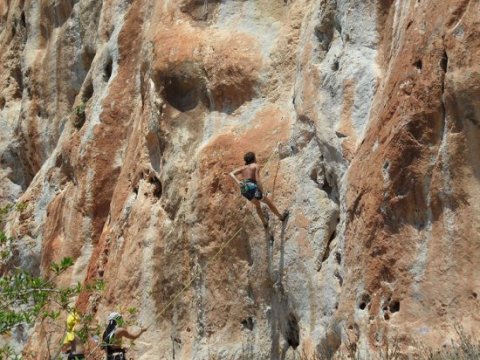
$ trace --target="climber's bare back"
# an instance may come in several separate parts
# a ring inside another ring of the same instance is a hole
[[[258,165],[255,163],[251,163],[253,164],[245,165],[241,171],[241,178],[244,179],[250,179],[256,181],[257,181],[256,174],[257,169],[258,171]]]

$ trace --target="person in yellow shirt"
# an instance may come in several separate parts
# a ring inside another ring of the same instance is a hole
[[[62,348],[62,352],[68,353],[68,360],[78,360],[85,359],[84,352],[84,348],[81,340],[77,334],[80,324],[80,316],[74,308],[69,314],[66,321],[66,325],[67,331],[63,343]]]

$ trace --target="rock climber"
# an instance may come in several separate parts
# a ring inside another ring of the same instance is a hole
[[[102,347],[106,352],[106,360],[127,360],[125,355],[126,349],[122,345],[122,338],[136,339],[148,329],[144,328],[141,328],[137,331],[130,331],[123,327],[124,323],[122,315],[116,312],[112,312],[108,317],[108,322],[107,327],[102,336]]]
[[[283,215],[280,214],[278,210],[269,198],[264,193],[260,177],[260,167],[256,162],[256,158],[254,152],[247,152],[244,156],[245,165],[234,170],[229,174],[239,186],[241,191],[241,194],[255,205],[257,212],[265,228],[269,227],[261,208],[260,201],[266,204],[270,209],[282,222],[285,221],[288,216],[288,210],[284,211]],[[240,175],[241,179],[237,179],[237,175]]]
[[[68,354],[67,360],[78,360],[85,359],[84,353],[84,349],[83,344],[77,333],[79,329],[80,321],[80,316],[75,309],[68,314],[66,321],[66,325],[67,331],[63,343],[61,351]]]

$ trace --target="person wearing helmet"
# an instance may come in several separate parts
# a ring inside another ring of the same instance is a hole
[[[63,342],[62,348],[62,352],[68,353],[67,360],[78,360],[85,359],[84,352],[84,348],[82,342],[77,334],[80,324],[80,316],[74,308],[69,314],[66,321],[66,326],[67,330],[66,335]]]
[[[124,325],[124,321],[122,315],[116,312],[112,312],[108,317],[108,323],[102,337],[102,347],[106,352],[106,360],[126,360],[125,349],[122,345],[122,340],[124,337],[133,340],[138,338],[141,334],[147,330],[146,328],[140,328],[140,330],[135,332],[123,327]]]

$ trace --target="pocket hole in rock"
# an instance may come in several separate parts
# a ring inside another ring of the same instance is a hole
[[[91,80],[89,80],[89,81],[85,86],[83,89],[82,98],[82,102],[85,103],[92,98],[94,91],[93,84]]]
[[[154,189],[153,194],[155,197],[160,198],[162,194],[162,185],[159,179],[155,176],[151,176],[149,179],[149,182],[154,185]]]
[[[340,287],[343,286],[343,279],[341,275],[340,275],[338,271],[335,271],[334,276],[338,279]]]
[[[105,81],[108,81],[110,78],[112,74],[113,66],[113,61],[111,57],[108,57],[108,59],[103,69],[104,73],[104,77]]]
[[[417,69],[422,70],[423,66],[422,60],[418,60],[413,63],[413,64]]]
[[[447,72],[448,64],[448,56],[445,50],[444,50],[441,61],[440,60],[440,65],[442,69],[445,73]]]
[[[189,63],[185,63],[178,66],[167,73],[163,78],[164,99],[173,107],[182,112],[186,112],[195,109],[201,102],[208,103],[207,91],[205,82],[197,65]]]
[[[299,328],[298,321],[296,317],[292,312],[288,316],[287,320],[286,339],[288,344],[295,350],[298,346],[300,342],[299,333]]]
[[[247,317],[247,318],[242,320],[241,323],[244,327],[251,331],[253,330],[254,326],[253,318],[251,317]]]
[[[358,307],[360,310],[365,310],[370,302],[371,299],[369,294],[368,293],[364,293],[360,298],[359,302]]]
[[[340,266],[341,262],[341,254],[338,252],[335,253],[335,259],[336,261]]]
[[[392,301],[389,306],[391,314],[392,313],[394,313],[399,311],[400,309],[400,302],[396,300],[394,301]]]
[[[331,69],[334,71],[338,71],[339,69],[339,62],[340,61],[336,60],[332,63]]]

